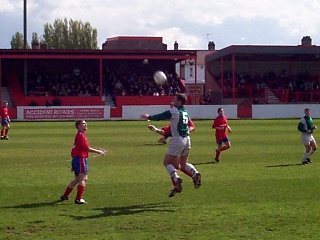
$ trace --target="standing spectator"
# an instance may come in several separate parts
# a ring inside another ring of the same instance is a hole
[[[199,103],[200,105],[204,105],[205,104],[204,99],[202,93],[199,99]]]
[[[66,189],[64,194],[60,197],[62,201],[69,200],[69,195],[72,191],[75,186],[78,185],[77,191],[77,195],[75,200],[75,204],[83,204],[87,202],[81,198],[85,190],[86,180],[87,182],[88,164],[87,159],[90,152],[94,152],[104,157],[104,151],[89,147],[89,145],[85,133],[87,129],[87,125],[86,121],[82,120],[78,120],[75,124],[76,128],[78,129],[78,133],[76,134],[73,147],[71,151],[72,163],[72,171],[74,171],[75,177],[69,184]]]
[[[205,102],[205,104],[209,105],[212,104],[212,101],[209,93],[206,97]],[[211,94],[211,91],[210,92]]]
[[[313,132],[317,127],[313,125],[313,121],[311,117],[310,116],[311,112],[309,108],[304,109],[305,116],[301,118],[297,128],[301,133],[301,140],[304,146],[305,146],[305,150],[304,155],[302,160],[302,164],[307,164],[312,162],[309,157],[312,154],[316,151],[317,147],[316,141],[312,134]]]
[[[220,162],[220,153],[230,148],[231,146],[231,144],[228,137],[226,133],[226,131],[227,129],[230,134],[232,131],[227,122],[227,118],[224,114],[224,112],[223,108],[218,108],[217,113],[218,111],[218,117],[216,117],[211,128],[216,130],[215,134],[216,140],[218,147],[216,150],[215,160],[216,162]],[[223,142],[226,145],[224,146],[223,147]]]
[[[1,111],[0,113],[2,126],[1,135],[1,140],[7,140],[9,139],[8,134],[8,132],[10,128],[10,124],[11,120],[9,116],[8,107],[8,101],[4,101],[3,104],[3,108],[2,106]]]

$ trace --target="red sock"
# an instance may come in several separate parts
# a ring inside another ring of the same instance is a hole
[[[63,195],[63,196],[68,197],[70,193],[71,193],[73,189],[68,187],[67,187],[64,194]]]
[[[184,168],[179,169],[185,174],[189,176],[189,177],[193,177],[193,174],[189,172]]]
[[[1,130],[1,136],[4,136],[4,130]]]
[[[5,131],[5,137],[7,135],[9,130],[7,128]]]
[[[171,180],[174,187],[176,184],[173,178],[171,176]]]
[[[229,148],[227,146],[223,146],[221,149],[221,151],[227,150]]]
[[[221,152],[217,150],[216,149],[216,154],[215,159],[219,159],[220,154]]]
[[[81,199],[85,189],[85,186],[79,185],[78,185],[77,189],[77,193],[76,200],[79,200],[80,202],[80,198]]]

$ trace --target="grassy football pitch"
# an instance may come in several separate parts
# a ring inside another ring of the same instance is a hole
[[[148,130],[146,121],[88,121],[87,137],[91,146],[109,150],[104,157],[91,153],[89,159],[89,177],[83,198],[89,203],[82,205],[74,204],[76,189],[70,194],[71,200],[62,202],[58,200],[73,176],[70,170],[70,152],[76,132],[73,122],[12,122],[9,141],[0,141],[1,170],[0,179],[0,239],[181,239],[319,239],[319,214],[320,210],[319,177],[320,172],[319,151],[312,155],[313,164],[301,165],[303,149],[297,129],[298,119],[290,120],[228,120],[233,132],[229,135],[232,146],[228,151],[222,152],[220,164],[214,163],[215,141],[211,128],[212,120],[194,121],[197,130],[191,134],[192,144],[190,160],[202,174],[202,186],[196,190],[190,178],[179,172],[183,180],[183,191],[172,198],[168,198],[172,186],[168,175],[162,163],[167,146],[156,143],[160,135]],[[168,122],[150,122],[158,127],[165,126]],[[318,134],[316,130],[314,135],[317,140]],[[314,120],[315,125],[319,124],[317,119]]]

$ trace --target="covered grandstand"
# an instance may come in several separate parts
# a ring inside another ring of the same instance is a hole
[[[253,103],[285,103],[308,102],[319,102],[320,60],[320,47],[311,45],[311,41],[304,43],[306,37],[304,37],[301,45],[295,46],[277,46],[233,45],[210,54],[206,56],[206,87],[207,91],[211,90],[212,98],[215,104],[228,103],[235,103],[241,105],[249,105]]]
[[[121,116],[121,104],[133,105],[143,102],[150,105],[155,104],[169,104],[171,97],[161,95],[158,99],[150,98],[150,88],[155,89],[152,78],[153,73],[158,69],[166,72],[173,86],[181,90],[185,86],[175,71],[176,65],[182,61],[192,59],[196,61],[196,51],[184,50],[166,50],[166,46],[162,42],[162,38],[142,37],[129,38],[119,37],[111,40],[112,44],[104,44],[104,50],[57,50],[51,49],[17,50],[0,50],[0,83],[3,88],[8,90],[13,109],[19,106],[28,106],[34,104],[41,106],[54,102],[57,97],[63,106],[94,106],[105,105],[105,96],[113,96],[115,105],[111,112],[115,116]],[[117,49],[117,42],[120,47],[127,41],[139,41],[139,38],[143,43],[137,51],[134,45],[128,45],[129,49],[121,50]],[[110,86],[117,80],[122,80],[122,92],[114,93]],[[148,90],[138,92],[137,82],[147,84]],[[148,49],[148,41],[154,46],[159,45],[159,49],[155,50]],[[168,91],[165,86],[163,91]],[[128,100],[123,100],[124,96]],[[130,78],[131,82],[127,84]],[[145,101],[141,100],[146,97]]]

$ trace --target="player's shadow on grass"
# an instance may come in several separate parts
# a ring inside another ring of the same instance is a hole
[[[207,162],[195,163],[191,163],[195,166],[200,165],[213,164],[218,164],[218,162],[214,161],[209,161]]]
[[[61,201],[62,200],[58,200],[50,202],[33,203],[23,204],[14,206],[6,207],[2,207],[5,208],[15,208],[13,209],[18,208],[16,209],[21,208],[25,208],[23,209],[32,208],[36,208],[41,207],[52,206],[56,204],[56,203],[60,203]]]
[[[93,210],[101,212],[97,214],[90,216],[70,216],[73,218],[77,220],[93,219],[95,218],[108,217],[115,216],[130,215],[142,213],[147,212],[174,212],[173,210],[169,209],[168,208],[168,204],[164,204],[161,203],[157,204],[153,204],[137,205],[122,207],[112,207],[94,208]]]
[[[155,142],[157,143],[149,143],[143,144],[146,146],[166,146],[166,144],[159,143]]]
[[[302,166],[306,164],[298,163],[294,163],[296,164],[284,164],[272,165],[266,166],[267,168],[280,167],[289,167],[298,166]]]

